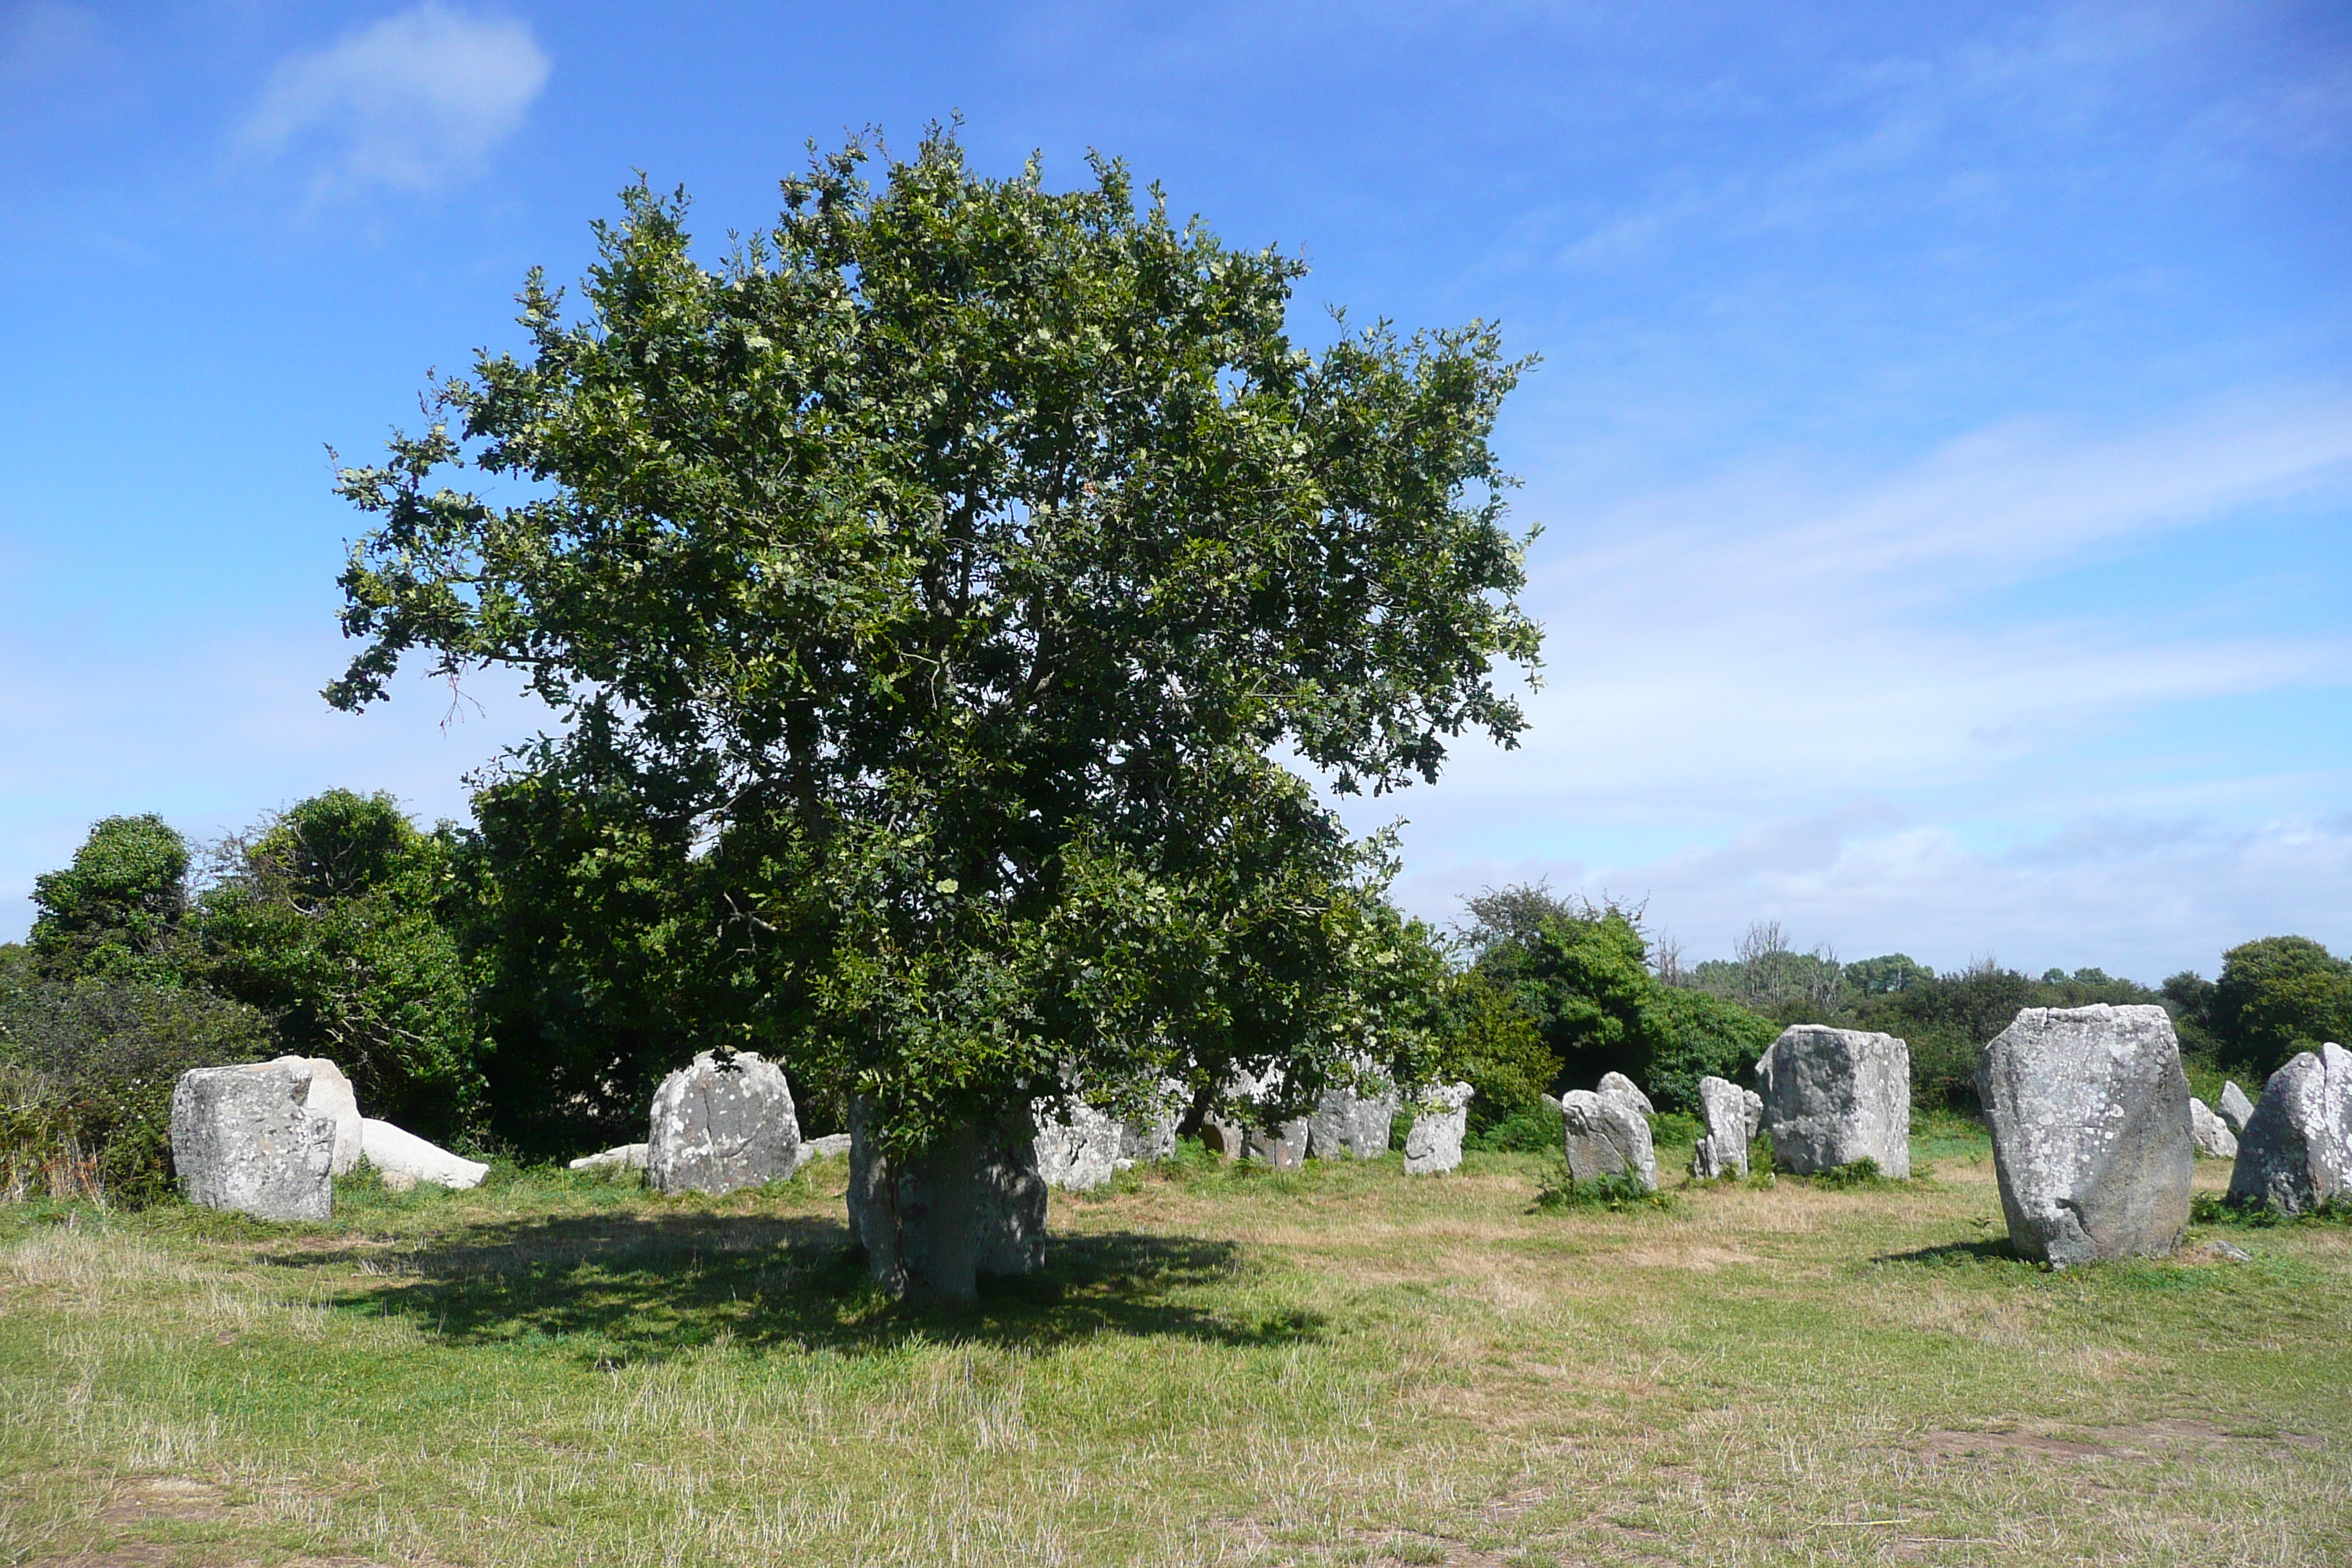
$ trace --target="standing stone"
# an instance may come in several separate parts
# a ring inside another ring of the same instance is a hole
[[[2352,1195],[2352,1052],[2330,1042],[2315,1052],[2302,1052],[2271,1076],[2242,1136],[2227,1198],[2233,1205],[2268,1206],[2284,1214],[2299,1213]]]
[[[1645,1117],[1656,1115],[1654,1106],[1643,1091],[1628,1077],[1621,1072],[1612,1071],[1603,1075],[1596,1087],[1596,1092],[1604,1096],[1612,1096],[1625,1100]]]
[[[962,1128],[951,1142],[904,1162],[893,1162],[882,1152],[872,1124],[869,1100],[853,1095],[850,1105],[850,1177],[846,1196],[850,1229],[866,1251],[873,1278],[892,1296],[918,1282],[953,1299],[969,1299],[976,1278],[1020,1276],[1043,1268],[1049,1191],[1035,1165],[1036,1126],[1024,1115],[996,1126]]]
[[[331,1172],[338,1176],[350,1173],[362,1159],[362,1123],[352,1085],[337,1066],[327,1058],[289,1057],[278,1058],[278,1062],[300,1064],[312,1074],[304,1107],[310,1117],[330,1121],[335,1128]]]
[[[1176,1151],[1178,1131],[1188,1100],[1183,1084],[1171,1079],[1161,1081],[1155,1103],[1147,1113],[1122,1121],[1119,1158],[1123,1164],[1160,1162],[1172,1158]]]
[[[791,1176],[797,1167],[801,1140],[794,1105],[782,1068],[755,1054],[738,1051],[723,1060],[706,1051],[664,1079],[653,1100],[646,1161],[648,1184],[665,1194],[696,1191],[719,1194]]]
[[[454,1189],[469,1189],[479,1185],[490,1167],[454,1153],[391,1123],[374,1119],[362,1119],[362,1155],[389,1190],[412,1191],[421,1181]]]
[[[1754,1090],[1742,1088],[1740,1091],[1743,1102],[1747,1139],[1752,1142],[1760,1132],[1763,1125],[1764,1107],[1762,1097]]]
[[[1744,1177],[1748,1173],[1748,1114],[1742,1089],[1719,1077],[1706,1076],[1698,1081],[1704,1131],[1695,1150],[1692,1173],[1700,1180],[1711,1180],[1729,1174]]]
[[[1244,1152],[1246,1136],[1240,1124],[1221,1117],[1210,1116],[1203,1119],[1200,1135],[1204,1147],[1211,1152],[1229,1161],[1240,1158]]]
[[[1434,1086],[1425,1093],[1429,1109],[1419,1111],[1408,1133],[1404,1152],[1404,1168],[1406,1174],[1421,1175],[1439,1173],[1455,1169],[1461,1162],[1466,1126],[1466,1107],[1475,1093],[1467,1082]]]
[[[1325,1090],[1308,1121],[1308,1151],[1312,1157],[1325,1159],[1349,1157],[1365,1160],[1377,1159],[1388,1152],[1398,1100],[1393,1093],[1374,1097],[1363,1096],[1349,1089],[1337,1088]]]
[[[2242,1138],[2247,1124],[2253,1112],[2253,1105],[2241,1087],[2233,1080],[2226,1080],[2216,1109],[2233,1134]]]
[[[173,1163],[184,1194],[190,1203],[272,1220],[320,1220],[331,1216],[335,1123],[330,1117],[312,1117],[305,1108],[313,1073],[303,1058],[282,1058],[270,1062],[190,1070],[177,1079],[171,1102],[170,1136]]]
[[[1080,1103],[1071,1104],[1057,1115],[1042,1100],[1032,1108],[1039,1129],[1034,1142],[1034,1163],[1046,1186],[1072,1190],[1091,1190],[1108,1184],[1119,1165],[1126,1125],[1092,1107]]]
[[[2189,1103],[2192,1142],[2197,1154],[2201,1157],[2220,1159],[2234,1159],[2238,1146],[2237,1139],[2228,1125],[2200,1099],[2192,1098]]]
[[[2168,1254],[2176,1248],[2189,1221],[2193,1161],[2188,1089],[2170,1018],[2161,1006],[2100,1005],[2069,1009],[2027,1008],[1987,1047],[1978,1076],[2011,1246],[2022,1257],[2062,1266],[2128,1257]]]
[[[1309,1137],[1308,1123],[1305,1118],[1280,1122],[1272,1131],[1255,1127],[1244,1128],[1242,1135],[1243,1158],[1262,1161],[1278,1170],[1296,1169],[1302,1165],[1307,1155]]]
[[[1623,1098],[1586,1090],[1571,1090],[1559,1100],[1564,1129],[1564,1151],[1572,1182],[1590,1182],[1611,1176],[1629,1176],[1643,1192],[1656,1190],[1655,1153],[1648,1121]]]
[[[1798,1174],[1825,1172],[1869,1157],[1883,1174],[1897,1180],[1909,1177],[1909,1058],[1906,1042],[1885,1034],[1800,1024],[1784,1030],[1758,1063],[1765,1126],[1771,1137],[1777,1168]]]

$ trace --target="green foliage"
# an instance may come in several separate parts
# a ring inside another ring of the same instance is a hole
[[[2352,963],[2336,958],[2319,942],[2298,935],[2264,938],[2228,950],[2204,1011],[2221,1061],[2265,1077],[2298,1052],[2315,1049],[2324,1041],[2352,1038]]]
[[[884,1142],[905,1151],[1036,1097],[1137,1095],[1168,1072],[1209,1093],[1231,1069],[1283,1066],[1294,1094],[1310,1096],[1370,1041],[1409,1079],[1430,1066],[1426,986],[1375,893],[1387,868],[1272,756],[1294,752],[1346,792],[1431,778],[1465,728],[1509,742],[1524,721],[1489,667],[1534,664],[1539,634],[1512,601],[1524,578],[1487,435],[1517,372],[1484,325],[1401,340],[1381,325],[1309,355],[1285,333],[1295,260],[1224,247],[1199,224],[1178,229],[1108,162],[1076,192],[972,176],[951,136],[937,132],[871,185],[856,143],[784,184],[786,212],[714,271],[691,258],[683,200],[629,191],[571,322],[537,273],[522,294],[530,347],[436,389],[441,422],[341,479],[341,493],[376,519],[344,573],[345,630],[367,644],[330,699],[363,707],[412,651],[451,679],[490,666],[514,669],[568,721],[563,739],[518,766],[619,789],[661,822],[552,816],[524,834],[562,905],[553,921],[509,908],[486,917],[499,1049],[515,1049],[529,1004],[517,954],[551,949],[575,1006],[558,1043],[574,1065],[615,1042],[625,1071],[713,1026],[776,1041],[795,1075],[870,1097]],[[649,935],[598,994],[590,905],[608,896]],[[698,1004],[734,1000],[680,1025],[652,970],[669,943]],[[466,490],[464,468],[545,489],[510,508]],[[629,840],[611,878],[581,858],[605,831]],[[680,863],[675,831],[688,823],[711,867]]]
[[[1559,1110],[1540,1103],[1487,1121],[1465,1133],[1464,1148],[1476,1152],[1540,1153],[1560,1148],[1564,1139]]]
[[[1894,1179],[1885,1174],[1874,1157],[1865,1157],[1815,1173],[1805,1179],[1817,1185],[1840,1189],[1888,1186],[1895,1184]]]
[[[1560,1065],[1557,1087],[1590,1087],[1609,1071],[1621,1071],[1642,1084],[1660,1109],[1696,1109],[1698,1079],[1708,1074],[1740,1080],[1777,1031],[1771,1022],[1728,1000],[1692,989],[1664,984],[1652,973],[1638,910],[1557,899],[1537,884],[1487,890],[1467,903],[1472,919],[1465,934],[1474,952],[1473,971],[1495,988],[1507,988],[1535,1026],[1541,1043]]]
[[[1633,1211],[1675,1212],[1682,1205],[1679,1197],[1671,1192],[1644,1190],[1633,1176],[1614,1174],[1580,1182],[1571,1177],[1564,1156],[1543,1166],[1533,1206],[1542,1212],[1595,1210],[1616,1213]]]
[[[1556,1140],[1559,1113],[1546,1105],[1545,1094],[1561,1068],[1559,1058],[1545,1045],[1535,1019],[1521,1004],[1516,992],[1475,968],[1447,977],[1442,990],[1438,1079],[1470,1083],[1475,1092],[1468,1109],[1468,1136],[1475,1140],[1501,1126],[1531,1118],[1549,1125]],[[1507,1142],[1493,1147],[1519,1147]],[[1511,1136],[1526,1137],[1524,1128]]]
[[[19,1197],[37,1192],[130,1205],[151,1202],[169,1190],[169,1099],[179,1074],[194,1068],[258,1059],[273,1054],[268,1020],[256,1011],[190,986],[164,985],[100,973],[68,984],[31,974],[23,964],[0,965],[0,1192]]]
[[[37,912],[26,945],[44,973],[56,980],[73,980],[86,975],[153,984],[173,983],[181,921],[187,905],[188,847],[177,831],[152,815],[107,817],[95,824],[68,868],[37,876],[33,895]]]
[[[443,918],[442,901],[453,886],[448,842],[416,831],[390,796],[333,790],[298,804],[226,847],[226,873],[202,898],[192,921],[197,950],[188,970],[210,987],[272,1016],[283,1051],[330,1058],[349,1076],[368,1113],[444,1141],[469,1131],[480,1118],[481,1096],[471,975]]]
[[[1892,994],[1933,983],[1937,977],[1935,970],[1914,961],[1906,954],[1897,952],[1850,963],[1843,966],[1843,978],[1848,990],[1858,996],[1875,996]]]

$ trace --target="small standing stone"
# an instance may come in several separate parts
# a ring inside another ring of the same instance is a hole
[[[2237,1139],[2228,1125],[2200,1099],[2191,1098],[2189,1104],[2192,1142],[2198,1156],[2219,1159],[2234,1159],[2238,1146]]]
[[[1301,1118],[1282,1122],[1272,1131],[1255,1127],[1244,1129],[1242,1135],[1243,1158],[1263,1162],[1277,1170],[1297,1169],[1302,1165],[1307,1156],[1309,1136],[1307,1120]]]
[[[1084,1103],[1072,1104],[1055,1120],[1051,1109],[1041,1102],[1032,1109],[1039,1128],[1034,1151],[1038,1173],[1047,1186],[1070,1190],[1092,1190],[1108,1183],[1119,1164],[1125,1124]]]
[[[801,1140],[794,1105],[782,1068],[756,1054],[740,1051],[723,1060],[706,1051],[664,1079],[653,1101],[646,1164],[649,1185],[667,1194],[695,1191],[721,1194],[792,1175],[797,1167]]]
[[[1318,1159],[1343,1158],[1375,1159],[1388,1152],[1398,1101],[1394,1095],[1363,1096],[1349,1089],[1335,1088],[1325,1090],[1308,1121],[1308,1153]]]
[[[1418,1113],[1407,1136],[1404,1152],[1405,1173],[1418,1175],[1440,1173],[1455,1169],[1461,1162],[1466,1126],[1466,1107],[1475,1093],[1467,1082],[1434,1086],[1424,1094],[1429,1108]]]
[[[184,1197],[191,1203],[271,1220],[317,1220],[331,1217],[336,1127],[331,1117],[312,1117],[305,1107],[313,1075],[305,1058],[286,1058],[269,1062],[190,1070],[175,1082],[170,1111],[170,1136],[173,1163]]]
[[[2245,1092],[2233,1079],[2224,1083],[2217,1106],[2218,1112],[2234,1135],[2242,1137],[2247,1124],[2253,1112],[2253,1104]]]
[[[1744,1107],[1747,1137],[1751,1143],[1762,1131],[1764,1114],[1764,1103],[1761,1096],[1754,1090],[1742,1088],[1740,1091]]]
[[[278,1058],[279,1062],[297,1063],[308,1068],[311,1076],[304,1107],[310,1117],[331,1121],[335,1127],[332,1173],[339,1176],[349,1173],[362,1159],[362,1119],[352,1085],[337,1066],[329,1058],[289,1057]]]
[[[1748,1173],[1748,1109],[1740,1088],[1718,1077],[1706,1076],[1698,1084],[1705,1129],[1694,1152],[1693,1173],[1700,1180],[1712,1180],[1727,1175],[1746,1176]]]
[[[976,1277],[1013,1277],[1035,1272],[1044,1266],[1049,1192],[1034,1163],[1036,1126],[1025,1114],[998,1124],[964,1129],[956,1147],[896,1163],[882,1152],[872,1123],[870,1102],[863,1096],[850,1097],[850,1177],[845,1196],[851,1232],[866,1252],[873,1279],[892,1295],[903,1294],[911,1280],[927,1283],[955,1298],[968,1295],[968,1282],[959,1275],[933,1279],[933,1259],[945,1259],[942,1270],[961,1262]],[[941,1205],[938,1181],[940,1164],[952,1159],[969,1178],[971,1188],[953,1204]],[[963,1227],[953,1233],[940,1229],[950,1222]]]
[[[2228,1196],[2232,1205],[2264,1205],[2284,1213],[2298,1213],[2352,1195],[2352,1052],[2330,1042],[2316,1052],[2302,1052],[2271,1076],[2242,1136]]]
[[[2160,1006],[2100,1005],[2071,1009],[2026,1008],[1986,1049],[1978,1078],[2012,1247],[2024,1258],[2063,1266],[2129,1257],[2168,1254],[2177,1247],[2189,1220],[2193,1161],[2188,1088],[2169,1016]]]
[[[1639,1086],[1626,1075],[1613,1070],[1603,1075],[1597,1084],[1595,1093],[1622,1099],[1645,1117],[1656,1115],[1654,1104]]]
[[[1907,1179],[1909,1173],[1909,1058],[1906,1042],[1885,1034],[1800,1024],[1785,1030],[1758,1063],[1764,1117],[1779,1169],[1799,1174],[1827,1171],[1868,1158],[1890,1179]]]
[[[1588,1182],[1618,1175],[1631,1177],[1643,1191],[1655,1191],[1656,1173],[1654,1143],[1648,1121],[1625,1100],[1588,1090],[1571,1090],[1559,1100],[1563,1119],[1564,1151],[1572,1182]]]

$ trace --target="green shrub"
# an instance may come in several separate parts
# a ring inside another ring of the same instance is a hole
[[[1465,1137],[1465,1149],[1488,1152],[1541,1152],[1559,1148],[1563,1138],[1560,1116],[1557,1110],[1540,1103],[1482,1128],[1475,1128]]]

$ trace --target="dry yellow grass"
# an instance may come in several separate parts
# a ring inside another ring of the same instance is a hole
[[[188,1212],[0,1218],[0,1562],[13,1563],[879,1564],[1992,1563],[2341,1564],[2352,1554],[2352,1231],[2294,1226],[2231,1233],[2253,1262],[2183,1258],[2053,1275],[2000,1257],[1990,1165],[1963,1146],[1927,1183],[1836,1191],[1798,1184],[1690,1188],[1672,1209],[1536,1211],[1534,1159],[1476,1155],[1454,1177],[1407,1181],[1392,1161],[1277,1175],[1187,1171],[1056,1204],[1054,1273],[956,1315],[891,1307],[865,1288],[839,1220],[840,1164],[729,1201],[667,1201],[592,1179],[510,1175],[473,1194],[349,1195],[336,1225],[290,1232]]]

